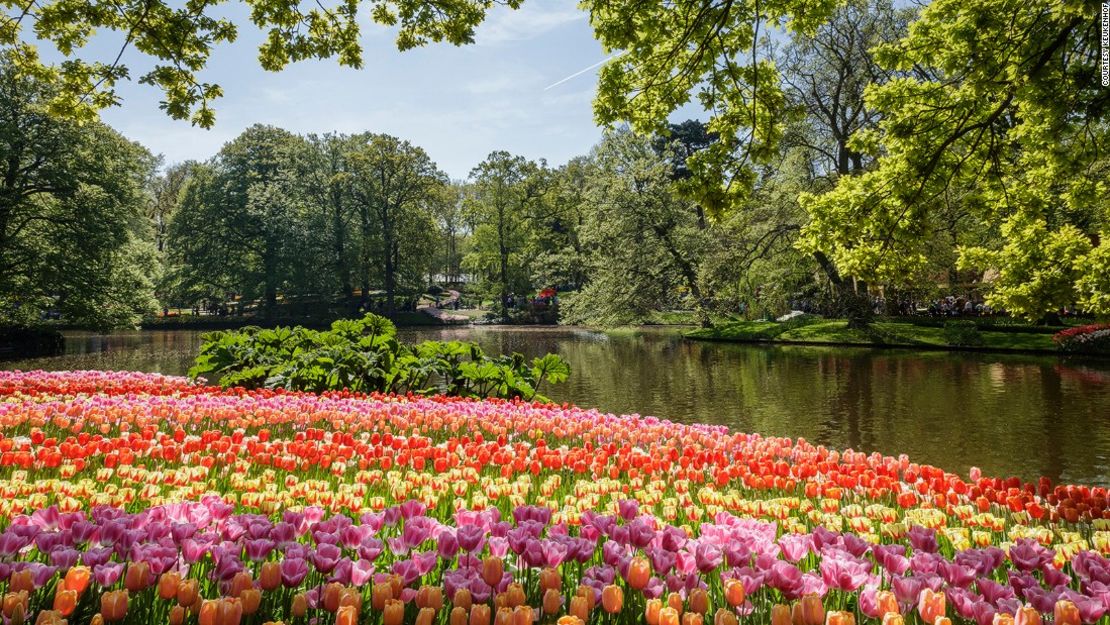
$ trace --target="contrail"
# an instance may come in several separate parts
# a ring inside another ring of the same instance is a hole
[[[621,56],[627,52],[625,49],[616,53],[607,58],[570,75],[542,89],[545,91],[549,90],[566,82]]]

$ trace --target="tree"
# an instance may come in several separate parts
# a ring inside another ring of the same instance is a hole
[[[131,48],[153,59],[153,68],[138,79],[143,82],[164,92],[162,107],[174,119],[188,119],[195,125],[210,127],[215,120],[212,102],[224,92],[219,85],[201,81],[199,75],[209,61],[216,46],[236,40],[240,26],[216,9],[217,2],[198,1],[177,3],[161,0],[127,0],[107,4],[90,0],[56,0],[46,3],[3,0],[6,16],[0,27],[0,44],[12,49],[17,66],[25,73],[57,82],[60,86],[47,103],[53,112],[89,120],[95,118],[96,110],[119,103],[114,87],[120,80],[129,78],[129,68],[120,61]],[[341,65],[357,68],[362,67],[361,25],[365,19],[357,0],[345,0],[330,6],[278,0],[248,0],[242,3],[249,11],[251,24],[268,34],[258,53],[261,66],[274,72],[296,61],[336,57]],[[369,18],[380,24],[397,27],[396,44],[401,51],[431,42],[472,43],[475,28],[493,5],[519,6],[522,0],[369,0]],[[91,60],[84,50],[93,32],[115,32],[123,42],[115,59],[108,63]],[[45,64],[39,56],[36,45],[50,44],[66,58],[62,63]]]
[[[593,151],[586,200],[586,215],[580,233],[587,251],[588,283],[565,309],[568,320],[609,325],[643,321],[651,311],[674,307],[684,292],[690,297],[703,325],[709,322],[699,277],[699,253],[706,241],[689,201],[675,194],[671,181],[672,169],[669,160],[653,151],[652,141],[625,128],[609,133]]]
[[[143,218],[144,183],[153,175],[155,160],[150,153],[97,121],[82,125],[49,115],[46,105],[58,91],[54,84],[19,74],[8,60],[0,60],[0,154],[4,160],[0,182],[0,319],[7,323],[31,323],[39,321],[47,311],[57,311],[67,321],[98,327],[135,325],[140,315],[154,309],[153,288],[157,267],[149,262],[149,229]]]
[[[289,279],[304,260],[302,243],[305,239],[305,203],[299,191],[296,162],[307,146],[302,139],[278,128],[258,125],[249,128],[222,149],[210,163],[196,167],[184,195],[182,205],[171,223],[171,245],[193,294],[221,298],[229,294],[241,294],[246,300],[261,298],[266,315],[273,314],[279,291],[289,287],[296,291],[297,284]]]
[[[957,0],[937,0],[925,8],[902,41],[879,48],[877,57],[885,68],[904,72],[925,68],[867,89],[866,102],[882,116],[876,131],[859,133],[852,140],[856,150],[879,158],[876,168],[840,179],[835,189],[825,195],[803,195],[802,202],[813,217],[802,240],[806,249],[826,252],[841,271],[866,279],[900,283],[918,274],[929,262],[926,245],[938,228],[938,208],[952,189],[969,191],[964,200],[985,224],[1005,224],[991,248],[965,249],[964,266],[1007,259],[1006,265],[978,266],[999,271],[999,287],[988,294],[990,304],[1030,318],[1074,302],[1094,313],[1109,314],[1096,260],[1106,256],[1108,213],[1107,109],[1110,92],[1098,86],[1099,35],[1094,5],[1057,0],[1019,4],[996,0],[968,3]],[[1068,289],[1046,288],[1041,296],[1050,299],[1031,306],[1023,290],[1008,289],[1028,267],[1039,265],[1044,240],[1026,236],[1030,228],[1041,229],[1046,238],[1069,242],[1055,247],[1073,256],[1052,259],[1079,268]],[[1088,246],[1075,244],[1075,231],[1087,239]]]
[[[311,135],[307,138],[310,147],[303,177],[306,193],[312,195],[315,206],[319,208],[317,218],[321,223],[330,252],[327,264],[331,266],[337,281],[339,291],[346,297],[350,297],[353,291],[351,267],[355,265],[355,255],[353,250],[358,241],[352,234],[352,224],[358,212],[352,193],[353,174],[349,154],[370,139],[368,134],[346,135],[329,133],[321,136]]]
[[[475,225],[472,243],[474,248],[467,257],[467,263],[478,271],[492,288],[498,299],[497,307],[504,319],[508,316],[507,302],[512,294],[531,289],[528,265],[522,253],[529,240],[530,230],[548,214],[542,200],[550,188],[551,178],[545,162],[536,163],[504,151],[495,151],[470,172],[469,196],[466,206],[470,219]]]
[[[375,248],[381,263],[388,312],[394,311],[399,272],[403,269],[412,270],[408,277],[410,284],[426,276],[434,230],[432,207],[440,201],[447,178],[420,147],[388,135],[371,135],[368,141],[348,153],[347,157],[351,170],[351,189],[359,213],[363,231],[362,266],[364,286],[368,280]]]

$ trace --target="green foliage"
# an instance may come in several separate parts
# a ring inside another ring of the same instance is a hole
[[[92,0],[53,0],[43,3],[3,0],[5,18],[0,27],[0,44],[8,48],[21,72],[63,85],[48,101],[51,112],[84,121],[94,120],[98,109],[117,104],[116,83],[130,78],[130,69],[119,61],[129,47],[153,59],[154,66],[138,80],[163,91],[162,108],[171,116],[208,129],[216,120],[212,102],[223,94],[222,86],[202,81],[200,77],[216,47],[236,40],[241,25],[221,15],[216,2],[196,1],[128,0],[106,4]],[[363,64],[360,32],[367,19],[379,24],[396,27],[396,45],[402,51],[432,42],[472,43],[475,28],[496,3],[518,8],[522,0],[366,0],[342,0],[330,4],[291,2],[287,0],[246,0],[250,24],[267,34],[258,54],[260,66],[273,72],[300,60],[336,58],[341,65],[358,68]],[[124,42],[114,63],[94,61],[84,48],[96,32],[116,32]],[[51,65],[41,60],[36,45],[52,45],[66,60]]]
[[[369,314],[358,320],[337,320],[327,331],[315,331],[301,327],[264,329],[251,326],[235,331],[223,331],[206,334],[190,376],[218,376],[223,387],[272,388],[318,392],[346,389],[361,392],[409,393],[424,394],[442,393],[466,397],[491,397],[547,401],[538,392],[542,384],[557,384],[565,381],[571,372],[567,363],[554,353],[535,358],[529,364],[521,354],[488,357],[475,343],[427,341],[407,346],[396,339],[396,327],[385,317]]]
[[[975,322],[970,320],[953,320],[945,322],[944,327],[944,332],[945,340],[948,345],[962,347],[979,347],[984,345],[984,339]]]
[[[64,321],[100,328],[136,325],[142,315],[154,310],[153,285],[161,272],[149,243],[151,233],[143,216],[145,183],[152,174],[155,162],[150,153],[97,121],[82,125],[50,115],[47,106],[59,89],[58,85],[18,73],[5,57],[0,59],[0,150],[5,162],[5,175],[0,178],[0,323],[39,324],[45,311],[57,312]]]

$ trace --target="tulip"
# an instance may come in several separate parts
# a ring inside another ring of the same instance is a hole
[[[253,579],[250,573],[242,571],[233,576],[230,584],[229,593],[229,597],[239,597],[243,590],[253,587]]]
[[[628,570],[627,579],[629,587],[638,591],[642,591],[647,585],[650,579],[651,573],[651,567],[649,561],[645,558],[641,556],[636,556],[630,561]]]
[[[922,619],[926,623],[935,623],[937,617],[945,615],[946,609],[946,598],[944,592],[935,592],[929,588],[924,588],[921,593],[918,604],[918,611]]]
[[[507,607],[511,608],[515,608],[522,605],[527,601],[523,587],[518,583],[514,582],[508,586],[506,593]]]
[[[489,556],[483,560],[481,570],[481,576],[483,580],[492,587],[497,587],[503,577],[504,571],[504,563],[500,558]]]
[[[443,607],[443,599],[442,588],[438,586],[424,585],[418,590],[415,601],[418,608],[431,608],[435,612],[439,610]]]
[[[332,582],[325,586],[322,595],[322,605],[325,610],[332,613],[338,612],[340,595],[344,588],[342,585],[336,582]]]
[[[32,571],[28,568],[23,569],[12,573],[9,579],[9,584],[8,591],[17,593],[23,591],[31,594],[36,590]]]
[[[1042,625],[1042,620],[1039,612],[1028,604],[1018,608],[1014,617],[1015,625]]]
[[[90,620],[89,625],[104,625],[104,618],[100,613],[96,613]]]
[[[585,598],[579,595],[570,598],[569,611],[568,609],[569,614],[577,617],[584,622],[588,620],[589,614],[589,609]]]
[[[1054,608],[1054,625],[1081,625],[1081,620],[1078,608],[1072,601],[1061,599],[1056,602]]]
[[[216,616],[215,625],[239,625],[242,619],[243,613],[243,607],[241,601],[236,598],[228,598],[217,602]]]
[[[509,607],[509,597],[507,591],[502,593],[497,593],[494,597],[493,603],[493,607],[495,611],[503,607]]]
[[[571,615],[565,615],[556,620],[556,625],[585,625],[584,621],[575,616]]]
[[[66,622],[62,615],[56,610],[43,610],[40,611],[36,620],[36,625],[65,625]]]
[[[558,590],[561,588],[562,580],[557,570],[550,567],[542,569],[539,576],[539,585],[541,593],[545,592],[550,589]]]
[[[708,596],[705,590],[700,588],[695,588],[688,594],[688,607],[690,611],[704,616],[709,611],[709,601]]]
[[[882,625],[905,625],[904,617],[896,612],[886,612],[882,619]]]
[[[394,597],[391,584],[376,584],[372,587],[371,594],[371,607],[378,612],[384,610],[386,603]]]
[[[25,590],[18,592],[9,592],[5,594],[3,598],[2,609],[3,616],[7,617],[11,619],[16,609],[21,608],[23,615],[27,612],[29,600],[29,595]]]
[[[623,607],[624,597],[622,588],[616,585],[611,584],[604,587],[602,591],[602,606],[605,611],[611,614],[615,614],[621,611]]]
[[[242,591],[239,598],[241,602],[243,615],[248,616],[252,615],[259,610],[261,602],[261,591],[254,588],[250,588]]]
[[[11,614],[9,617],[9,621],[11,625],[23,625],[27,608],[22,604],[17,604],[13,609]],[[102,625],[104,619],[101,619],[101,625]]]
[[[714,625],[738,625],[739,621],[736,613],[725,608],[719,608],[714,615]]]
[[[592,588],[584,584],[580,584],[576,591],[576,596],[582,597],[585,601],[587,608],[587,612],[592,612],[595,606],[596,598]]]
[[[335,625],[357,625],[358,621],[358,611],[352,606],[344,606],[337,609]]]
[[[468,624],[469,625],[490,625],[491,619],[490,606],[483,604],[473,604],[470,610]]]
[[[190,580],[181,581],[177,587],[176,594],[177,600],[180,605],[187,608],[193,606],[197,601],[199,597],[199,585],[197,580]]]
[[[415,625],[433,625],[436,612],[433,608],[428,607],[424,607],[419,609],[415,623]],[[358,622],[356,618],[356,621],[352,621],[352,623]]]
[[[120,590],[104,593],[101,597],[101,607],[100,612],[106,622],[114,622],[122,620],[125,617],[128,610],[128,590]]]
[[[665,607],[660,610],[659,619],[659,625],[680,625],[680,621],[679,612],[672,607]]]
[[[648,625],[659,625],[660,615],[663,605],[661,600],[656,598],[647,600],[645,606],[645,620]]]
[[[886,590],[875,592],[875,599],[877,611],[880,617],[885,617],[886,614],[891,613],[900,614],[900,611],[896,596],[893,592]]]
[[[513,625],[513,609],[507,606],[498,609],[495,614],[494,619],[494,625]]]
[[[127,566],[124,581],[124,586],[129,592],[136,593],[140,592],[148,587],[150,574],[149,565],[143,560],[138,562],[133,562]]]
[[[799,602],[802,625],[824,625],[825,619],[825,610],[821,598],[816,594],[811,593],[803,596]]]
[[[826,625],[855,625],[855,618],[853,613],[845,611],[831,611],[826,616]]]
[[[670,592],[667,597],[667,606],[675,610],[680,615],[684,608],[684,603],[682,597],[676,592]]]
[[[200,608],[198,616],[198,625],[215,625],[217,620],[218,601],[202,600],[200,602]]]
[[[185,608],[179,605],[176,605],[171,608],[168,619],[169,625],[183,625],[186,616],[186,612]]]
[[[262,564],[259,575],[259,585],[262,590],[267,591],[272,591],[280,587],[282,582],[281,577],[281,569],[279,563],[275,562],[266,562]]]
[[[157,584],[157,590],[159,598],[167,601],[175,599],[178,593],[178,588],[181,583],[181,578],[179,574],[171,571],[162,574],[159,578]]]
[[[945,616],[942,616],[937,618],[933,625],[952,625],[952,620]]]
[[[308,610],[308,603],[307,598],[304,593],[297,593],[293,598],[291,606],[291,613],[296,618],[303,618]]]
[[[78,593],[74,590],[66,590],[60,584],[54,596],[53,610],[59,613],[63,617],[69,617],[74,611],[78,601]]]
[[[468,625],[468,609],[458,606],[454,606],[450,613],[449,620],[449,625]]]
[[[404,603],[398,599],[390,599],[385,602],[383,617],[383,625],[401,625],[404,621]]]
[[[557,613],[561,611],[563,603],[563,598],[557,590],[553,589],[549,589],[543,594],[542,601],[542,609],[543,613],[548,615]]]
[[[85,566],[74,566],[67,571],[63,583],[64,589],[75,591],[79,596],[83,594],[88,587],[91,579],[91,570]]]
[[[681,618],[681,625],[704,625],[704,618],[702,614],[694,612],[685,612]]]
[[[997,612],[994,616],[992,621],[992,625],[1014,625],[1014,617],[1007,613],[1001,612]]]
[[[456,591],[452,599],[452,603],[454,607],[462,608],[464,610],[468,613],[472,605],[472,595],[469,589],[462,588]]]
[[[339,603],[339,609],[346,607],[351,607],[355,608],[356,614],[361,613],[363,601],[361,593],[356,588],[344,588],[340,594]]]
[[[726,602],[733,607],[737,607],[741,605],[745,602],[746,596],[745,589],[741,581],[737,579],[727,579],[724,584],[724,593]]]

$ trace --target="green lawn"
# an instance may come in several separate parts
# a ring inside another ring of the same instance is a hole
[[[876,346],[898,346],[951,347],[944,328],[913,325],[908,323],[877,322],[864,329],[849,329],[845,320],[815,320],[801,322],[739,321],[723,324],[713,328],[694,330],[685,334],[688,338],[704,340],[745,342],[759,341],[852,344]],[[1044,333],[979,331],[983,343],[978,348],[1004,350],[1020,350],[1055,351],[1052,335]]]

